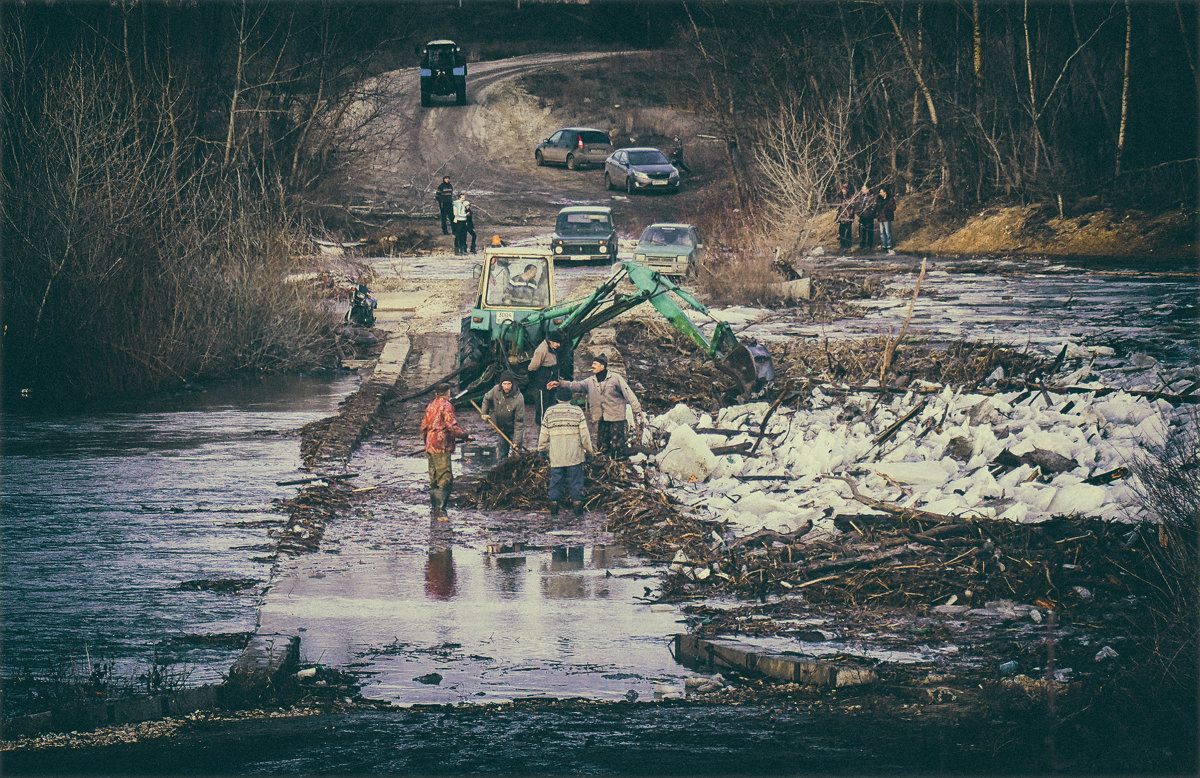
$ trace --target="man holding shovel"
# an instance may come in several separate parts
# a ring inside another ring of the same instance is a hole
[[[514,374],[506,370],[500,377],[500,381],[484,395],[480,409],[481,418],[493,425],[499,434],[498,448],[499,460],[508,458],[512,446],[522,447],[524,436],[525,414],[525,401],[523,395],[516,387]]]

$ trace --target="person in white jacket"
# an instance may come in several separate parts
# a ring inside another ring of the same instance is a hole
[[[572,391],[562,386],[556,393],[557,402],[543,414],[539,435],[538,450],[548,452],[550,468],[548,496],[551,504],[550,515],[558,515],[565,480],[575,505],[575,515],[583,514],[583,464],[587,456],[595,453],[584,413],[578,406],[571,403]]]

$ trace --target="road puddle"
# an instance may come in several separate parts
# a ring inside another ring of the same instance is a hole
[[[261,604],[259,633],[299,634],[303,661],[350,670],[363,680],[363,696],[402,705],[472,702],[491,703],[531,697],[614,699],[653,699],[656,689],[679,688],[691,673],[675,663],[670,650],[672,635],[684,629],[678,609],[652,605],[644,599],[658,584],[657,568],[610,542],[600,515],[550,517],[544,514],[485,514],[451,509],[449,521],[431,520],[423,486],[423,459],[402,457],[391,461],[393,481],[382,496],[376,489],[353,515],[329,522],[320,552],[281,561],[273,585]],[[455,467],[486,467],[488,459],[475,454],[456,459]]]

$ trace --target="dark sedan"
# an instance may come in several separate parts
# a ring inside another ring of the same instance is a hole
[[[662,191],[677,192],[680,184],[679,172],[661,151],[655,148],[625,148],[613,152],[605,162],[605,184],[607,189],[622,188],[631,194],[636,191]]]

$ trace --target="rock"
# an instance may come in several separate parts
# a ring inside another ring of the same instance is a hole
[[[415,677],[413,680],[423,684],[432,685],[439,685],[443,679],[442,675],[436,672],[432,672],[425,675]]]
[[[696,433],[689,426],[676,426],[672,432],[663,453],[659,455],[659,468],[674,479],[683,482],[704,481],[717,466],[717,459]]]
[[[1075,461],[1054,452],[1035,448],[1020,457],[1022,461],[1039,467],[1045,473],[1051,473],[1066,472],[1074,469],[1079,466]]]
[[[964,462],[969,461],[973,454],[973,446],[967,438],[960,436],[956,436],[950,440],[946,447],[945,454],[956,460]]]
[[[1011,675],[1015,673],[1019,667],[1019,663],[1014,660],[1010,660],[1001,664],[999,667],[1000,673],[1007,675]]]
[[[1098,662],[1113,658],[1119,656],[1118,652],[1110,646],[1106,645],[1096,654],[1094,660]]]

